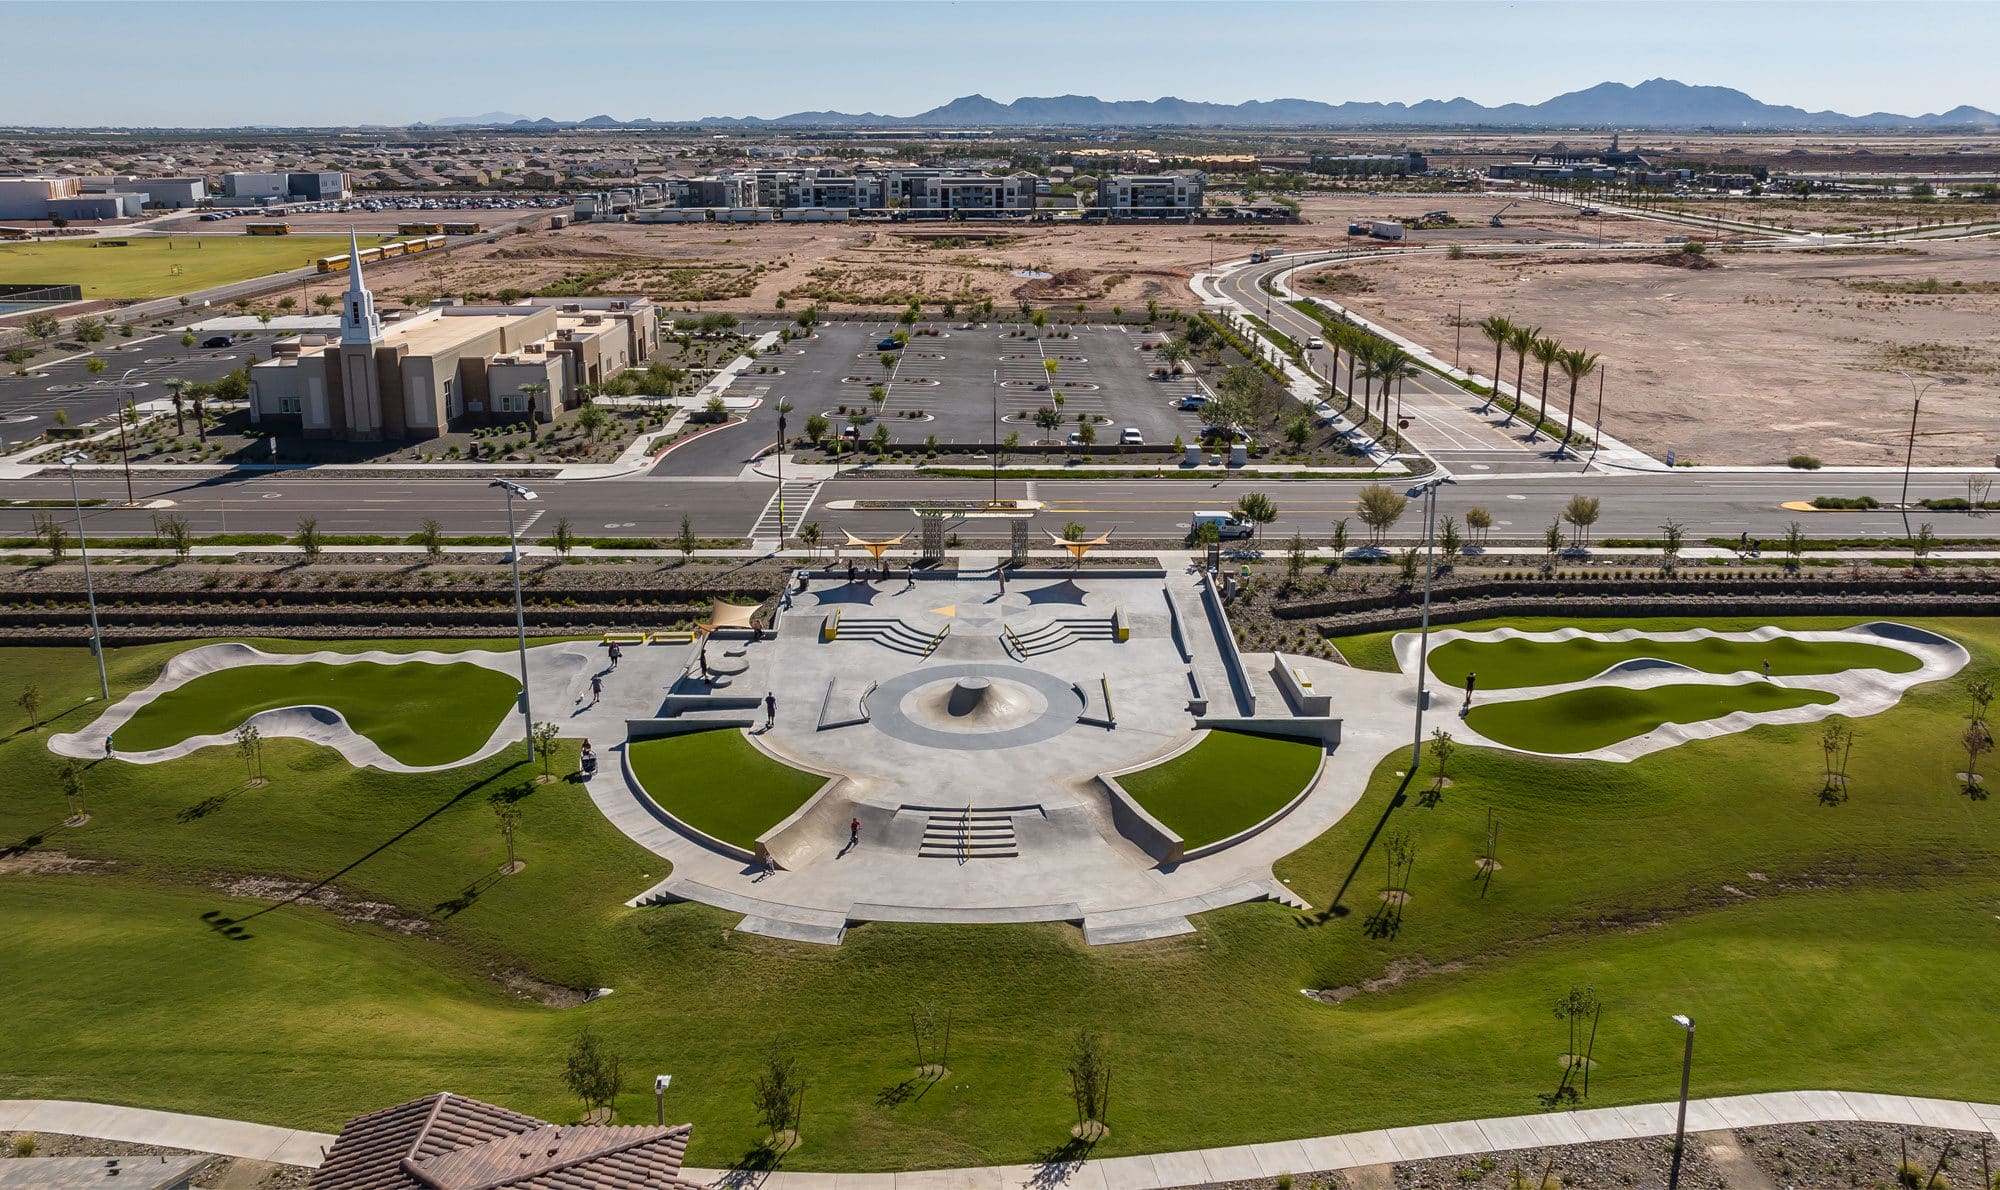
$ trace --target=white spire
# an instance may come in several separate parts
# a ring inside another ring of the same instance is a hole
[[[382,327],[374,307],[372,295],[364,285],[357,235],[352,228],[350,234],[349,288],[343,308],[340,342],[344,345],[370,345],[381,342],[383,336]]]

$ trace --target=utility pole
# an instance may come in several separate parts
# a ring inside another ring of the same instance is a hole
[[[534,726],[530,698],[528,664],[525,637],[525,624],[519,564],[519,542],[516,534],[513,503],[517,496],[525,502],[539,498],[536,493],[517,483],[502,479],[495,479],[488,486],[503,488],[507,498],[508,531],[517,620],[517,634],[521,680],[521,705],[524,722],[524,738],[529,763],[535,760]]]
[[[1675,1014],[1672,1019],[1684,1028],[1686,1036],[1682,1077],[1675,1140],[1669,1177],[1668,1190],[1678,1190],[1678,1181],[1683,1158],[1686,1112],[1690,1079],[1695,1026],[1693,1021],[1685,1015]]]
[[[1421,763],[1423,740],[1423,716],[1427,700],[1428,641],[1432,580],[1434,574],[1435,506],[1436,490],[1440,485],[1456,483],[1449,473],[1441,471],[1409,493],[1426,497],[1425,530],[1426,563],[1417,676],[1418,680],[1411,772],[1415,774]]]

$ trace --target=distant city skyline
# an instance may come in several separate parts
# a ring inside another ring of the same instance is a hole
[[[2000,78],[1989,59],[2000,38],[2000,3],[1615,2],[1314,2],[1107,0],[996,3],[824,2],[652,3],[304,0],[275,4],[34,1],[4,7],[14,54],[0,85],[0,124],[128,127],[401,124],[499,111],[571,121],[595,115],[677,121],[712,116],[776,117],[807,109],[911,115],[974,92],[999,100],[1073,93],[1116,99],[1400,101],[1465,97],[1483,104],[1531,103],[1606,81],[1637,83],[1654,76],[1739,89],[1767,103],[1860,115],[1881,110],[1915,116],[1964,104],[2000,111]]]

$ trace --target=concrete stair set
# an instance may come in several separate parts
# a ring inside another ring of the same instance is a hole
[[[985,810],[963,809],[928,810],[923,838],[917,853],[920,857],[965,860],[1017,857],[1020,853],[1014,823],[1015,808]],[[919,806],[909,810],[924,811]],[[1018,809],[1035,810],[1037,806]]]
[[[927,657],[934,646],[936,634],[923,631],[898,618],[884,617],[860,617],[842,616],[839,622],[837,640],[869,642],[891,650],[918,657]]]
[[[1115,626],[1107,616],[1088,617],[1058,617],[1024,631],[1007,633],[1007,638],[1022,659],[1051,653],[1082,641],[1113,641],[1117,639]]]

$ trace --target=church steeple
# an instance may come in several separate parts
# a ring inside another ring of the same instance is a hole
[[[373,345],[381,342],[383,338],[382,325],[374,307],[372,295],[364,284],[357,236],[351,229],[350,236],[349,286],[343,307],[340,340],[341,345]]]

